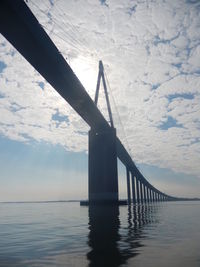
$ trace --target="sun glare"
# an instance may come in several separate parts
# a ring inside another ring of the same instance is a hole
[[[87,92],[88,92],[92,99],[94,99],[95,92],[98,73],[98,60],[96,63],[92,61],[91,62],[86,58],[78,57],[71,61],[71,64],[70,64],[73,70],[83,85]]]

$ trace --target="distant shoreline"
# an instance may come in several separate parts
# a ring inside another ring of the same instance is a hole
[[[60,203],[65,202],[63,203],[70,202],[80,202],[80,200],[54,200],[56,201],[52,200],[47,201],[49,200],[45,201],[0,201],[0,204],[16,204],[14,203],[18,204],[33,203],[37,203],[35,204],[40,203]]]
[[[65,203],[70,202],[68,203],[75,202],[79,202],[82,200],[45,200],[47,201],[43,200],[45,201],[0,201],[0,204],[29,204],[33,203],[37,204],[42,203]],[[200,198],[181,198],[177,199],[172,201],[172,202],[182,201],[200,201]],[[167,202],[171,202],[171,201],[169,201]]]

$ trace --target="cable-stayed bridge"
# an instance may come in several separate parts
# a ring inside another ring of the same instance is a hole
[[[125,165],[127,174],[127,188],[128,202],[138,202],[143,203],[157,201],[176,200],[177,198],[168,195],[151,185],[138,169],[131,157],[117,136],[113,123],[111,110],[108,97],[102,61],[100,62],[95,101],[92,100],[70,67],[49,37],[23,0],[0,0],[0,32],[53,87],[74,109],[85,121],[91,128],[89,132],[89,203],[97,203],[102,202],[119,203],[118,190],[117,157]],[[110,125],[106,120],[97,107],[98,94],[101,78],[105,90],[105,94],[110,120]]]

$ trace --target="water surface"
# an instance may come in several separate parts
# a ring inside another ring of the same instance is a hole
[[[0,203],[0,267],[16,266],[25,267],[55,266],[62,267],[84,266],[97,267],[111,266],[164,267],[172,266],[177,267],[200,267],[200,252],[199,248],[200,240],[200,202],[194,202],[169,202],[147,205],[112,207],[105,206],[89,207],[80,207],[79,202],[23,203]]]

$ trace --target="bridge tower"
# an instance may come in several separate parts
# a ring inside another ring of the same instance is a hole
[[[89,196],[89,203],[118,203],[118,178],[117,161],[116,138],[116,130],[114,127],[111,109],[108,94],[107,87],[104,74],[104,69],[102,61],[99,61],[99,70],[97,82],[95,100],[95,104],[97,105],[99,93],[101,79],[102,79],[103,85],[109,117],[110,123],[110,127],[106,129],[99,130],[91,129],[89,132]]]

